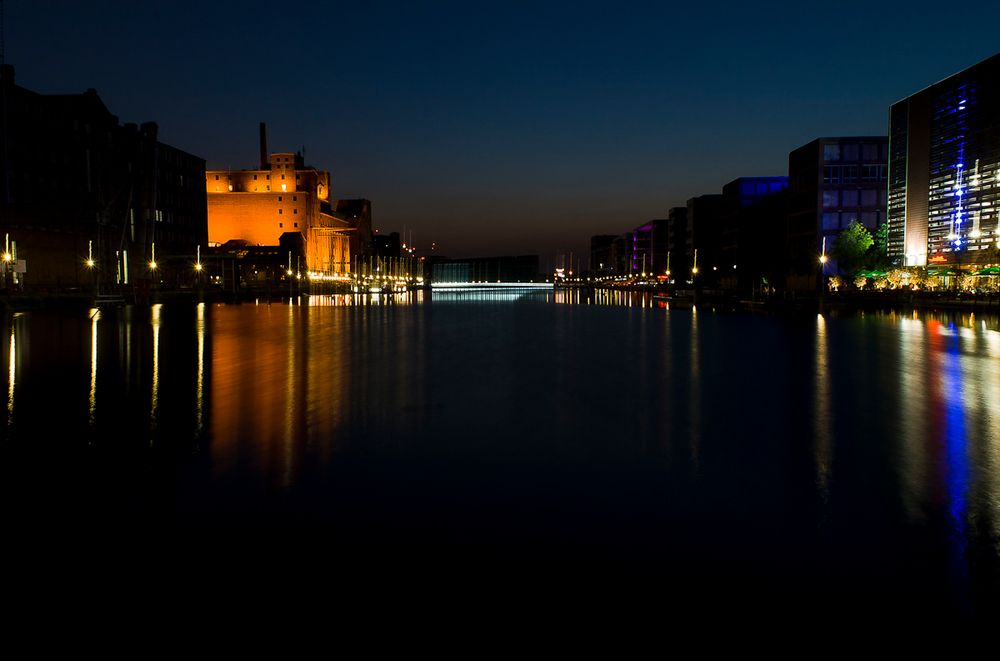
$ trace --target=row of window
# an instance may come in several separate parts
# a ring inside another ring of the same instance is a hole
[[[295,222],[294,225],[295,228],[298,228],[299,225],[298,222]],[[281,222],[279,222],[279,228],[283,228],[283,223]]]
[[[844,144],[823,144],[823,161],[841,161],[888,162],[888,143],[876,144],[867,144],[848,143]]]
[[[887,172],[887,165],[852,165],[850,166],[824,166],[823,180],[825,184],[853,183],[858,182],[871,183],[882,182],[886,180]]]
[[[298,214],[298,209],[293,209],[293,214],[296,215]],[[283,209],[279,209],[278,212],[279,215],[283,215]]]
[[[823,190],[822,199],[823,208],[828,209],[863,207],[885,207],[887,200],[887,189],[880,189],[869,188],[862,189]]]
[[[300,173],[295,175],[296,181],[301,179]],[[253,176],[253,180],[257,181],[259,175],[255,174]],[[218,181],[220,180],[220,175],[215,175],[215,180]],[[270,180],[270,175],[264,175],[266,180]],[[286,175],[282,174],[280,179],[284,180]],[[231,181],[232,177],[227,175],[227,180]],[[183,177],[181,180],[183,186]]]

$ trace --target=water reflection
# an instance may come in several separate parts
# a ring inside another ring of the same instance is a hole
[[[926,500],[927,472],[928,467],[925,458],[927,442],[926,433],[926,417],[929,410],[927,397],[932,387],[926,355],[925,338],[925,323],[915,315],[910,318],[902,318],[898,321],[897,348],[896,360],[899,367],[899,382],[902,393],[899,423],[901,431],[896,440],[902,445],[899,455],[901,498],[909,519],[914,522],[923,518],[923,504]]]
[[[947,493],[948,508],[952,530],[951,540],[952,566],[956,576],[962,579],[967,578],[966,557],[967,527],[966,523],[969,470],[967,454],[970,450],[966,427],[964,403],[965,399],[959,353],[959,336],[969,339],[966,334],[956,335],[953,328],[949,328],[951,335],[945,341],[946,346],[938,354],[940,369],[940,388],[937,392],[942,399],[934,404],[944,423],[944,455],[943,470]],[[956,587],[964,592],[964,581],[956,581]],[[974,382],[970,382],[969,389],[974,388]]]
[[[815,377],[813,414],[814,424],[814,451],[818,489],[822,500],[828,502],[833,456],[833,420],[831,410],[829,359],[827,340],[826,318],[817,314],[816,327]]]
[[[97,385],[98,363],[98,325],[100,318],[100,310],[96,308],[91,308],[89,314],[91,321],[91,340],[90,363],[90,381],[89,404],[89,422],[92,426],[95,422],[95,415],[97,403]]]
[[[196,415],[195,434],[200,437],[204,426],[204,396],[205,362],[206,306],[203,302],[197,304],[196,313],[197,359],[196,408],[195,406]]]
[[[154,304],[151,308],[151,320],[153,336],[152,339],[152,363],[151,402],[150,415],[151,429],[155,431],[157,423],[157,415],[159,407],[160,365],[160,333],[162,304]]]
[[[611,306],[616,307],[644,307],[649,308],[656,307],[658,303],[655,299],[656,293],[649,291],[640,291],[611,288],[607,289],[571,288],[554,289],[553,299],[557,304]]]
[[[691,325],[690,336],[690,376],[689,380],[690,386],[689,438],[692,463],[693,463],[697,472],[700,456],[702,407],[701,396],[701,376],[700,339],[698,329],[698,310],[692,306],[690,318]]]
[[[703,555],[759,562],[777,576],[791,555],[800,574],[897,578],[916,587],[929,577],[953,590],[956,601],[971,600],[1000,576],[1000,336],[996,319],[982,315],[869,314],[792,318],[714,313],[702,308],[647,311],[652,299],[624,291],[536,292],[514,303],[486,292],[398,297],[314,296],[298,304],[198,305],[30,313],[7,319],[8,426],[0,428],[6,439],[70,439],[61,443],[26,443],[49,461],[83,436],[98,458],[73,472],[97,470],[114,456],[111,493],[126,476],[168,475],[164,501],[179,520],[246,515],[336,522],[351,532],[389,529],[388,548],[418,531],[433,543],[524,539],[625,547],[642,570],[664,569],[651,558],[668,548],[695,565]],[[776,547],[792,549],[782,558],[766,559]],[[152,507],[126,490],[121,500]]]
[[[428,298],[433,303],[447,302],[452,303],[506,303],[524,300],[541,300],[548,301],[555,295],[551,289],[504,289],[472,289],[466,290],[456,289],[433,290]]]
[[[16,371],[17,355],[16,346],[15,327],[12,323],[10,330],[8,369],[8,400],[7,404],[8,418],[8,424],[12,423],[14,411],[14,398],[16,379]]]

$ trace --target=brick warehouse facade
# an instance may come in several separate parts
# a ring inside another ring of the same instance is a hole
[[[208,170],[205,176],[208,209],[209,241],[214,247],[235,240],[254,246],[301,245],[303,254],[294,256],[302,259],[305,271],[344,277],[352,271],[352,259],[365,250],[370,240],[370,214],[343,213],[343,201],[331,199],[330,173],[306,166],[301,154],[275,153],[266,156],[266,143],[262,126],[262,161],[258,170]]]

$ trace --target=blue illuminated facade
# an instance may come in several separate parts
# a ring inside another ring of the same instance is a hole
[[[890,109],[890,151],[888,201],[889,241],[890,257],[898,263],[917,266],[943,264],[959,266],[997,263],[1000,244],[1000,70],[1000,58],[998,54],[894,104]]]

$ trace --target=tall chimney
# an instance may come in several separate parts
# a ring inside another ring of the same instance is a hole
[[[270,169],[269,161],[267,149],[267,136],[266,125],[264,122],[260,122],[259,129],[260,159],[260,169]]]

